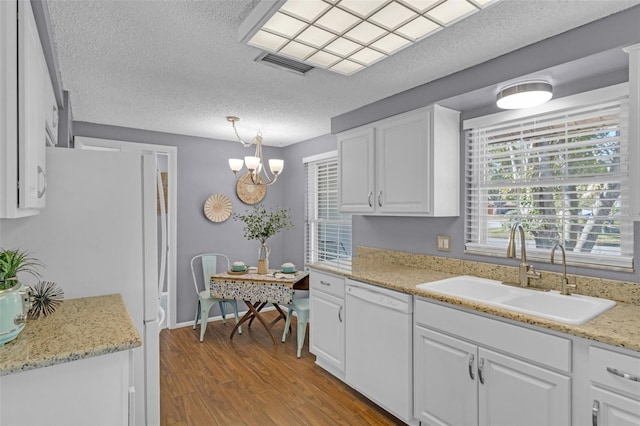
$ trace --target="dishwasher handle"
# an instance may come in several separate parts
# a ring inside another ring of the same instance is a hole
[[[406,313],[411,313],[411,306],[409,302],[400,300],[382,293],[359,287],[347,285],[346,287],[347,295],[375,305]]]

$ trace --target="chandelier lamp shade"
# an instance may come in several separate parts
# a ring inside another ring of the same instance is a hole
[[[504,109],[519,109],[533,107],[545,103],[553,97],[551,84],[545,81],[528,81],[526,82],[519,82],[505,87],[500,90],[497,96],[497,107]]]
[[[241,118],[234,116],[226,116],[227,121],[231,122],[237,139],[245,148],[255,143],[256,147],[254,156],[246,156],[242,159],[233,158],[229,159],[229,167],[238,179],[243,175],[237,175],[242,169],[244,165],[249,172],[253,185],[270,185],[276,182],[278,177],[282,171],[284,166],[284,161],[281,159],[270,159],[269,162],[270,175],[264,166],[262,150],[262,142],[263,140],[261,132],[258,131],[252,142],[244,142],[240,137],[236,127],[236,123]]]

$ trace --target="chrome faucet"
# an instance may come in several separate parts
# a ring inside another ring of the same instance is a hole
[[[569,284],[567,276],[566,267],[566,255],[564,246],[556,241],[551,251],[551,255],[550,260],[553,265],[554,261],[554,256],[556,248],[560,247],[562,255],[563,276],[561,280],[562,286],[561,294],[566,295],[571,295],[570,289],[576,289],[576,284]]]
[[[507,251],[507,258],[515,258],[515,234],[518,230],[520,235],[521,259],[519,266],[519,285],[522,287],[528,287],[530,278],[539,279],[540,277],[540,273],[536,271],[534,267],[527,264],[526,253],[525,231],[523,226],[520,222],[516,222],[511,229]]]

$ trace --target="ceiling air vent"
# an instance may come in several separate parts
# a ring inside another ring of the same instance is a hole
[[[255,59],[256,62],[262,63],[301,75],[305,75],[310,70],[314,69],[314,67],[301,62],[290,59],[270,53],[264,52]]]

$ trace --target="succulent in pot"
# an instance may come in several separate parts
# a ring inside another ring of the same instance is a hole
[[[38,268],[44,265],[40,261],[32,257],[29,252],[18,250],[20,249],[0,249],[0,346],[16,338],[20,332],[24,329],[27,319],[28,312],[31,307],[31,299],[32,293],[30,288],[22,285],[19,281],[17,275],[19,273],[24,273],[32,275],[37,278],[39,277]]]
[[[18,284],[17,273],[26,273],[38,278],[39,278],[38,268],[42,267],[43,265],[40,261],[32,257],[29,252],[18,249],[0,249],[0,290],[5,290],[13,287]]]

